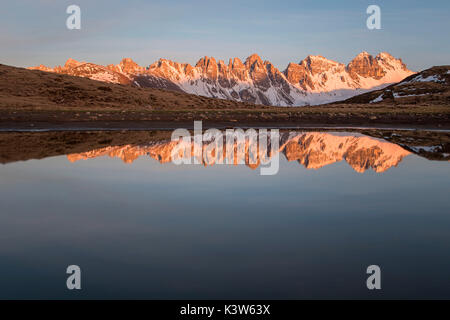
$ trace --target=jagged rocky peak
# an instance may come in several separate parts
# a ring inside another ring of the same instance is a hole
[[[229,62],[229,68],[230,70],[239,69],[244,69],[245,67],[241,60],[238,58],[236,57],[232,59],[230,57]]]
[[[120,65],[126,65],[133,64],[131,65],[136,65],[138,64],[131,59],[133,58],[123,58],[120,63]]]
[[[232,59],[230,58],[229,60],[228,69],[232,76],[242,81],[244,81],[246,77],[246,68],[245,66],[239,58],[236,57]]]
[[[215,58],[213,57],[203,56],[205,57],[200,58],[195,67],[198,67],[206,69],[209,67],[213,66],[217,66],[217,63]]]
[[[270,88],[271,84],[266,67],[270,62],[263,63],[262,59],[257,54],[253,54],[246,58],[244,65],[248,72],[256,87],[261,90],[265,91]],[[264,97],[261,102],[264,104],[268,104]]]
[[[373,58],[371,54],[370,55],[367,51],[363,51],[359,53],[354,59],[372,58]]]
[[[160,58],[160,59],[149,65],[147,69],[149,70],[156,69],[160,68],[164,63],[164,59]]]
[[[84,63],[85,62],[80,62],[71,58],[69,58],[66,62],[64,66],[64,68],[69,69],[74,68]]]
[[[377,60],[400,60],[402,59],[397,59],[390,54],[386,52],[380,52],[376,57]]]
[[[315,90],[317,83],[315,85],[314,76],[322,74],[323,76],[323,81],[327,81],[327,77],[326,73],[331,72],[342,72],[346,67],[342,64],[328,59],[322,56],[318,55],[308,55],[307,57],[299,62],[299,64],[294,63],[290,63],[284,72],[283,72],[289,82],[295,85],[299,86],[304,90],[309,90],[307,89]]]
[[[268,61],[264,61],[264,63],[265,69],[266,69],[269,76],[273,76],[282,77],[282,72],[280,72],[278,68],[275,67],[272,63]]]
[[[393,57],[392,55],[386,52],[382,52],[377,55],[375,59],[386,68],[392,70],[397,69],[405,71],[409,71],[405,63],[403,63],[402,59]]]
[[[146,74],[155,76],[171,81],[177,81],[181,80],[181,76],[183,76],[183,73],[192,72],[192,66],[185,64],[187,65],[180,64],[167,59],[160,58],[159,60],[149,66],[147,70],[144,70]]]
[[[33,70],[37,70],[49,72],[53,72],[54,70],[54,69],[42,64],[41,64],[38,66],[31,67],[28,69]]]
[[[222,77],[229,78],[229,68],[227,64],[222,60],[219,60],[217,66],[218,64],[218,71],[220,76]]]
[[[194,74],[194,67],[187,63],[183,65],[184,67],[184,72],[187,76],[191,76],[191,78]]]
[[[289,64],[284,72],[283,72],[286,78],[290,83],[294,85],[299,86],[304,90],[307,90],[309,86],[309,88],[313,89],[315,88],[311,78],[307,73],[307,70],[304,64],[303,65],[294,63],[289,63]]]
[[[340,66],[344,66],[343,65],[339,63],[332,60],[327,59],[322,56],[318,55],[308,55],[305,59],[300,62],[299,65],[303,66],[303,67],[314,75],[315,74],[326,72],[335,67]]]
[[[358,75],[367,78],[381,79],[386,73],[382,67],[374,57],[368,53],[364,51],[359,54],[348,64],[347,69],[349,73],[353,78],[357,78]]]
[[[115,65],[111,64],[106,66],[106,68],[112,71],[126,74],[127,75],[137,75],[143,73],[146,69],[140,66],[130,58],[123,58],[119,64]]]
[[[218,63],[219,68],[223,69],[226,68],[228,69],[227,65],[225,64],[224,60],[219,60]]]
[[[119,64],[120,68],[121,68],[122,72],[129,74],[140,73],[144,71],[145,70],[144,68],[140,66],[130,58],[123,58]]]
[[[291,91],[291,89],[290,85],[282,72],[281,72],[271,63],[265,60],[264,64],[267,71],[267,74],[271,82],[272,86],[276,87],[277,88],[282,88],[283,92],[288,95]]]
[[[166,66],[168,66],[172,67],[176,64],[172,61],[167,59],[161,58],[159,60],[149,66],[149,68],[162,68]]]
[[[195,67],[200,69],[202,74],[203,73],[207,78],[211,79],[216,80],[218,76],[218,66],[216,61],[214,57],[211,57],[205,56],[198,61]]]
[[[247,57],[247,58],[244,64],[248,69],[260,68],[263,67],[263,63],[261,58],[256,54],[255,53]]]

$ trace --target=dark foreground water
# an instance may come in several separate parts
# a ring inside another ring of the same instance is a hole
[[[319,140],[314,146],[307,136],[287,144],[280,158],[280,169],[277,175],[262,176],[257,168],[253,170],[245,165],[175,165],[164,161],[163,156],[141,146],[126,146],[127,151],[114,147],[49,157],[39,160],[13,161],[0,166],[0,298],[126,298],[179,299],[214,298],[238,299],[367,298],[450,298],[450,166],[448,161],[432,161],[393,144],[370,145],[372,139],[342,143],[340,135],[361,137],[355,134],[339,133]],[[369,291],[366,286],[366,267],[374,264],[381,267],[381,291]],[[70,291],[66,288],[66,267],[73,264],[80,266],[82,289]],[[367,145],[371,151],[357,151]]]

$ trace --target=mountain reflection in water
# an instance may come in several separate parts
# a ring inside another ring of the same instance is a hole
[[[344,160],[356,171],[361,173],[370,168],[377,172],[383,172],[394,166],[398,165],[410,152],[395,144],[356,133],[346,133],[298,132],[280,133],[279,150],[275,151],[284,155],[288,161],[297,161],[308,169],[318,169],[330,164]],[[160,141],[139,145],[109,146],[81,153],[76,153],[67,155],[68,160],[72,162],[105,156],[120,158],[124,163],[132,163],[141,156],[148,156],[162,163],[168,163],[172,161],[172,150],[181,142],[175,141]],[[255,164],[249,163],[249,151],[247,142],[244,154],[235,152],[234,164],[243,163],[253,169],[258,167],[259,161]],[[213,142],[204,142],[202,147],[204,152]],[[203,165],[214,165],[214,161],[209,163],[202,159]],[[236,149],[236,140],[232,148]],[[224,141],[225,149],[228,148]],[[192,157],[194,148],[192,145]]]
[[[179,141],[171,141],[171,131],[65,131],[61,132],[0,132],[0,163],[4,164],[21,161],[65,155],[72,162],[105,156],[121,159],[124,163],[133,163],[138,157],[155,159],[163,164],[171,163],[174,148],[184,147],[187,155],[206,166],[212,166],[217,163],[245,164],[252,169],[260,167],[260,160],[257,155],[251,161],[248,139],[241,146],[244,152],[238,152],[237,142],[229,143],[224,137],[222,152],[215,152],[215,140],[207,140],[198,148],[201,152],[195,155],[194,139],[183,146]],[[294,131],[280,130],[278,146],[271,147],[271,139],[267,140],[268,158],[280,154],[288,161],[296,161],[307,169],[317,169],[344,160],[357,172],[362,173],[371,168],[374,172],[380,173],[398,165],[407,155],[414,154],[429,160],[450,161],[450,131],[424,131],[377,129],[337,131]],[[233,158],[227,158],[229,149],[233,149]],[[203,157],[208,152],[214,157]],[[268,163],[264,160],[261,167]]]

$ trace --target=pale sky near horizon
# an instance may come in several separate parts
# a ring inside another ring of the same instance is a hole
[[[147,66],[160,58],[194,64],[204,55],[227,61],[231,57],[238,57],[243,60],[252,53],[258,53],[263,60],[268,60],[283,71],[289,62],[299,62],[309,54],[318,55],[346,64],[362,50],[375,55],[383,50],[403,59],[410,69],[417,71],[436,65],[450,64],[450,0],[419,1],[415,0],[370,0],[334,1],[330,0],[262,1],[201,1],[197,0],[185,1],[174,0],[154,1],[132,0],[127,1],[107,0],[94,1],[80,0],[17,0],[2,3],[0,15],[0,39],[1,55],[0,63],[25,67],[42,64],[51,66],[64,64],[68,58],[102,64],[118,63],[123,57],[130,57],[142,66]],[[81,7],[81,30],[70,30],[66,29],[67,5],[76,4]],[[381,30],[368,30],[366,26],[367,17],[366,10],[371,3],[381,6]]]

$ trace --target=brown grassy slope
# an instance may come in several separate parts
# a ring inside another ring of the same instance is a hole
[[[410,76],[399,83],[391,85],[383,89],[370,92],[353,97],[340,103],[351,104],[371,103],[376,99],[381,97],[384,100],[373,104],[410,105],[430,104],[435,105],[450,105],[450,73],[449,75],[450,66],[436,66],[431,68]],[[436,82],[431,81],[423,82],[413,80],[420,76],[421,78],[436,77],[440,80]]]

